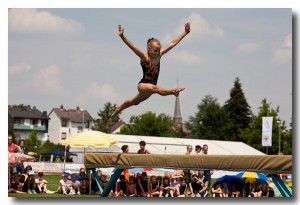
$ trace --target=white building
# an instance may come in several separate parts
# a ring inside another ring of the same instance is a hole
[[[93,119],[90,114],[86,110],[82,110],[78,107],[75,109],[67,109],[62,106],[59,108],[53,108],[51,112],[49,113],[49,117],[50,117],[48,130],[49,140],[55,144],[60,143],[64,140],[73,135],[80,132],[90,130],[93,125]]]

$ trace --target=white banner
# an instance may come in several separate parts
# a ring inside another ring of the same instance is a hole
[[[273,117],[262,117],[262,146],[272,146],[272,131]]]

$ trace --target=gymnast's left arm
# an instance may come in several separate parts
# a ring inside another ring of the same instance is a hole
[[[185,31],[173,40],[171,41],[167,47],[161,49],[161,56],[168,52],[170,50],[174,47],[189,33],[190,33],[190,24],[189,22],[185,24]]]

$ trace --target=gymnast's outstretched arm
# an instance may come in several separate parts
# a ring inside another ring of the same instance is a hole
[[[120,24],[119,27],[118,32],[120,37],[129,48],[138,56],[143,60],[144,58],[145,60],[147,56],[146,53],[141,50],[134,45],[129,39],[125,37],[124,33],[124,29]]]
[[[169,45],[164,48],[161,49],[161,56],[168,52],[170,50],[178,44],[190,31],[190,24],[189,22],[185,24],[185,31],[169,43]]]

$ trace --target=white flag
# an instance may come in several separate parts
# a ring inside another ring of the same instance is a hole
[[[272,131],[273,117],[262,117],[262,146],[272,146]]]

